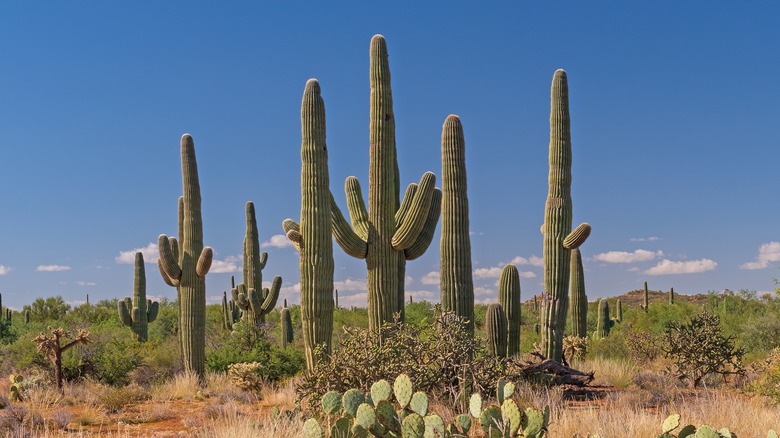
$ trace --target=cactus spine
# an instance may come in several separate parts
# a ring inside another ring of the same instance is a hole
[[[440,243],[440,279],[441,301],[444,310],[451,311],[468,321],[468,330],[474,332],[474,290],[473,286],[467,189],[467,180],[465,164],[465,143],[462,125],[457,115],[449,115],[444,122],[441,141],[442,155],[442,188],[441,215],[442,223]]]
[[[365,260],[367,265],[368,312],[370,329],[378,330],[382,324],[393,320],[393,313],[400,312],[403,319],[405,263],[421,256],[431,243],[440,212],[441,192],[434,188],[435,176],[429,172],[424,174],[419,184],[410,184],[401,203],[395,140],[395,122],[393,112],[387,45],[383,36],[377,34],[371,39],[370,54],[370,149],[368,211],[365,206],[359,182],[355,177],[349,177],[345,183],[348,207],[352,225],[348,224],[337,205],[333,201],[333,234],[337,242],[348,255]]]
[[[294,338],[292,321],[290,312],[285,303],[285,307],[281,309],[280,315],[282,332],[282,347],[285,348],[293,342]]]
[[[493,303],[488,306],[485,318],[485,326],[488,345],[488,350],[491,355],[499,357],[506,357],[507,347],[507,319],[501,304]]]
[[[647,282],[646,280],[644,283],[644,301],[642,306],[642,310],[643,308],[646,314],[647,313],[649,309],[649,292]]]
[[[577,337],[587,337],[587,308],[588,306],[584,278],[584,272],[581,254],[578,248],[571,249],[571,256],[570,301],[570,307],[572,334]]]
[[[498,290],[499,298],[499,303],[504,311],[507,323],[507,347],[506,354],[510,357],[519,354],[520,350],[521,303],[521,290],[519,273],[515,265],[509,264],[503,268],[499,282]]]
[[[180,312],[179,316],[180,332],[180,343],[185,371],[196,373],[201,379],[205,377],[205,354],[206,296],[205,278],[211,266],[214,251],[209,247],[203,245],[201,210],[201,199],[193,138],[188,134],[184,134],[181,140],[182,183],[183,195],[179,202],[179,213],[180,229],[179,242],[163,234],[159,235],[158,242],[163,279],[166,283],[178,288]]]
[[[674,291],[673,287],[670,288],[669,297],[669,303],[670,305],[674,305],[675,303],[674,299],[675,301]]]
[[[146,299],[146,283],[143,253],[136,251],[135,260],[133,298],[127,297],[117,302],[118,311],[121,321],[127,326],[131,328],[136,338],[140,342],[146,342],[148,339],[148,323],[152,323],[156,319],[159,308],[159,303]]]
[[[621,300],[617,298],[616,305],[616,316],[615,321],[619,323],[622,322],[623,317],[622,304]]]
[[[614,323],[610,318],[609,312],[609,308],[607,299],[600,299],[598,305],[597,324],[596,337],[600,339],[607,337],[609,335],[610,329]]]
[[[326,144],[325,109],[319,83],[313,78],[306,83],[301,106],[302,142],[301,147],[302,170],[301,175],[301,205],[300,224],[288,218],[283,223],[285,233],[300,252],[301,317],[306,360],[308,369],[312,369],[320,357],[315,356],[315,349],[319,346],[325,346],[323,353],[327,354],[330,350],[333,322],[334,291],[333,282],[334,265],[332,249],[331,224],[331,207],[332,199],[329,189],[328,158]]]
[[[563,358],[563,337],[567,318],[570,269],[570,250],[579,247],[587,238],[592,228],[585,222],[572,231],[571,168],[572,161],[567,77],[565,71],[557,70],[554,75],[551,88],[551,99],[549,161],[550,166],[549,175],[548,196],[546,201],[543,227],[544,295],[540,320],[541,328],[541,343],[542,355],[560,363]]]

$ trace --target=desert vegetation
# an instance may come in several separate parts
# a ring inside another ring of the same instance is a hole
[[[474,303],[466,185],[465,139],[459,117],[448,116],[442,128],[442,188],[436,188],[436,176],[428,171],[401,196],[387,42],[378,34],[370,45],[370,164],[367,208],[357,178],[345,182],[348,222],[330,189],[324,103],[317,79],[306,82],[301,105],[301,206],[299,220],[288,219],[280,226],[300,254],[300,304],[278,304],[282,278],[276,277],[264,288],[262,273],[269,255],[260,251],[254,204],[247,202],[242,279],[225,286],[221,304],[206,305],[206,281],[215,251],[204,244],[200,189],[194,139],[186,133],[181,139],[182,196],[178,200],[178,236],[158,235],[160,276],[176,291],[176,299],[153,302],[146,298],[144,261],[139,252],[136,263],[133,296],[70,307],[61,297],[41,297],[19,310],[3,308],[0,330],[0,373],[7,377],[0,386],[0,432],[8,436],[113,436],[294,437],[596,437],[631,436],[696,437],[775,436],[780,398],[780,293],[758,296],[750,291],[687,295],[682,291],[651,291],[648,286],[617,297],[589,300],[580,250],[592,232],[588,223],[572,227],[570,111],[567,72],[554,71],[551,91],[549,189],[544,211],[544,293],[521,297],[520,275],[513,265],[504,266],[492,305]],[[441,219],[441,304],[405,301],[405,266],[428,250]],[[333,240],[349,255],[367,261],[367,307],[341,309],[333,285]]]

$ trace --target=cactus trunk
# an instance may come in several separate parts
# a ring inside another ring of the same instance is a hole
[[[544,356],[558,362],[563,360],[563,340],[568,308],[568,293],[570,274],[570,250],[579,247],[590,234],[590,226],[583,223],[572,232],[571,168],[571,144],[567,76],[563,70],[557,70],[552,81],[551,96],[549,159],[550,164],[548,193],[542,229],[543,234],[544,290],[540,321],[541,327],[541,348]]]
[[[518,355],[520,351],[521,304],[521,290],[519,273],[515,265],[509,264],[503,268],[499,282],[498,290],[499,298],[499,303],[504,311],[507,323],[507,349],[506,353],[508,357]]]
[[[607,299],[600,299],[598,304],[597,323],[596,338],[601,339],[606,337],[609,335],[610,329],[613,323],[610,319],[608,302]]]
[[[292,321],[289,309],[285,306],[280,313],[281,326],[282,334],[282,347],[285,348],[293,342],[294,338]]]
[[[307,367],[310,371],[322,357],[315,355],[315,348],[323,346],[322,354],[328,354],[330,350],[333,323],[334,297],[333,277],[334,265],[332,250],[331,223],[331,198],[329,188],[328,159],[326,144],[325,108],[319,84],[315,79],[310,79],[306,84],[301,107],[302,142],[301,147],[302,170],[301,175],[301,211],[299,224],[288,218],[283,224],[286,235],[298,249],[300,254],[301,315],[305,353]]]
[[[673,286],[671,289],[670,287],[669,298],[669,303],[670,305],[674,305],[675,303],[675,298]]]
[[[333,235],[340,246],[351,256],[365,259],[367,268],[368,311],[370,329],[378,330],[383,323],[392,321],[394,312],[403,315],[405,263],[422,255],[431,243],[440,210],[441,192],[434,188],[435,176],[427,172],[422,178],[419,185],[413,184],[408,187],[402,203],[400,199],[398,164],[396,154],[395,131],[387,47],[384,37],[377,35],[371,39],[370,58],[370,142],[368,211],[364,205],[360,185],[356,178],[350,176],[345,183],[348,206],[352,225],[346,222],[337,205],[333,201]]]
[[[642,307],[646,314],[649,310],[649,293],[647,281],[645,281],[644,284],[644,298]]]
[[[441,142],[442,154],[442,188],[441,219],[442,223],[440,243],[440,279],[441,301],[444,310],[452,311],[468,321],[467,330],[474,332],[474,289],[473,285],[467,189],[467,181],[465,163],[465,143],[462,125],[457,115],[449,115],[443,125]]]
[[[178,246],[175,239],[170,239],[164,234],[159,236],[158,241],[163,278],[167,284],[178,288],[180,312],[179,316],[180,330],[180,343],[185,371],[194,373],[202,380],[205,376],[205,357],[206,293],[205,278],[210,268],[213,256],[212,248],[203,245],[203,238],[201,212],[201,199],[194,143],[190,134],[185,134],[181,140],[182,185],[183,196],[180,200],[180,232]]]
[[[507,347],[507,318],[501,305],[495,303],[488,306],[485,318],[485,324],[488,347],[489,354],[499,357],[506,357]]]
[[[571,256],[570,301],[570,309],[572,334],[577,337],[587,337],[587,311],[588,305],[584,280],[584,272],[581,254],[578,248],[571,249]]]

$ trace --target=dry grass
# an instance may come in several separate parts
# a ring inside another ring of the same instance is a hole
[[[595,379],[593,383],[596,385],[602,385],[620,388],[626,388],[630,386],[639,372],[638,366],[630,360],[612,360],[597,358],[595,359],[589,359],[584,362],[581,369],[586,372],[594,372]]]
[[[778,427],[778,411],[761,400],[722,390],[709,390],[686,396],[681,396],[680,400],[660,409],[648,409],[641,403],[634,403],[631,390],[612,398],[602,405],[593,405],[578,409],[567,409],[554,413],[549,430],[551,437],[584,437],[597,434],[603,437],[621,437],[625,436],[648,437],[660,435],[662,421],[671,413],[681,414],[683,424],[692,424],[697,425],[707,424],[718,429],[726,427],[741,437],[765,437],[768,430]]]
[[[194,400],[201,392],[201,387],[199,383],[197,375],[185,372],[176,375],[172,380],[159,385],[153,386],[151,390],[152,400],[157,401]]]

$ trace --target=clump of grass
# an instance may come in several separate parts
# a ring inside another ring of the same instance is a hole
[[[152,400],[157,401],[190,400],[195,399],[201,391],[197,375],[185,372],[175,375],[173,379],[153,387],[151,391],[152,396]]]
[[[146,391],[140,387],[134,386],[118,387],[104,386],[98,394],[97,401],[97,405],[107,413],[116,413],[121,411],[130,404],[145,400],[151,398]]]
[[[637,365],[631,361],[623,359],[610,359],[596,358],[586,360],[583,365],[583,371],[590,372],[594,372],[594,384],[610,386],[618,388],[626,388],[630,386],[639,372]]]

